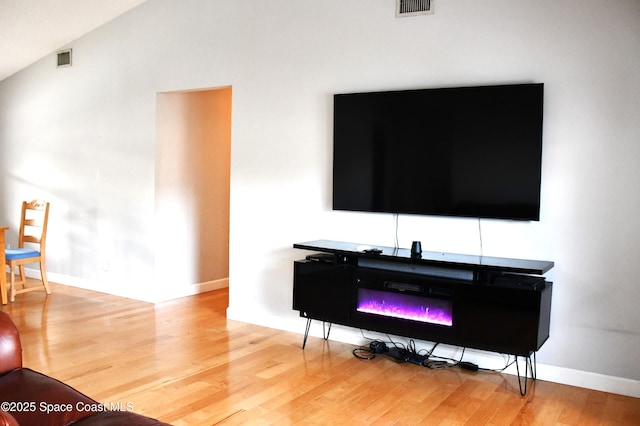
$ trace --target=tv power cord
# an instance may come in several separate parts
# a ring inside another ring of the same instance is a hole
[[[360,359],[369,360],[373,359],[379,354],[386,354],[389,350],[385,342],[377,340],[373,340],[369,345],[369,347],[360,347],[353,350],[352,352],[354,356]]]
[[[397,362],[402,363],[407,362],[418,365],[423,365],[428,359],[428,355],[422,355],[411,349],[406,349],[395,344],[390,349],[384,341],[375,340],[370,343],[368,347],[361,347],[353,350],[353,355],[360,359],[370,360],[375,358],[378,355],[384,355],[392,359]]]
[[[476,371],[480,370],[479,366],[473,362],[461,361],[464,354],[464,350],[459,360],[435,356],[433,353],[438,344],[436,343],[432,349],[426,354],[421,354],[416,350],[414,341],[409,342],[409,348],[407,349],[393,342],[394,346],[389,348],[385,342],[378,340],[372,340],[368,347],[365,346],[357,348],[352,351],[353,355],[359,359],[370,360],[374,359],[378,355],[385,355],[399,363],[407,362],[433,369],[440,369],[456,367],[470,371]]]

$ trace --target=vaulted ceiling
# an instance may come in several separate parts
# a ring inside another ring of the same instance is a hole
[[[99,27],[147,0],[0,0],[0,81],[10,76],[85,34]]]

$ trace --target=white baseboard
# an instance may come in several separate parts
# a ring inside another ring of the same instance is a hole
[[[538,364],[537,375],[538,379],[579,387],[638,398],[640,398],[640,381],[590,372],[542,364]]]
[[[537,362],[536,378],[540,380],[628,396],[640,398],[640,381],[590,372],[543,364]],[[249,313],[229,307],[227,311],[227,318],[233,320],[301,334],[300,342],[302,342],[306,319],[298,317],[294,311],[291,317],[283,318],[263,313],[257,314],[253,312]],[[365,331],[365,338],[360,330],[349,327],[335,325],[331,327],[330,340],[355,345],[368,345],[368,338],[387,340],[386,335]],[[502,355],[489,352],[471,350],[467,349],[464,354],[465,361],[470,361],[484,368],[499,369],[505,365],[505,360]],[[438,355],[455,358],[460,355],[460,348],[440,344],[437,351]],[[313,321],[311,326],[309,335],[315,337],[323,337],[322,321]],[[416,341],[416,346],[430,348],[434,343]],[[503,371],[508,374],[516,375],[516,366],[512,366]],[[524,361],[521,357],[520,372],[524,374]],[[408,338],[398,337],[398,341],[406,342]]]
[[[228,287],[230,281],[226,278],[201,283],[179,286],[177,285],[168,289],[120,287],[111,287],[107,288],[96,281],[82,279],[62,274],[47,272],[47,276],[49,281],[56,283],[84,289],[118,296],[150,303],[159,303],[180,298]],[[41,279],[39,270],[25,268],[25,274],[30,278]]]
[[[228,288],[229,284],[229,278],[224,278],[222,279],[200,283],[183,286],[176,286],[171,288],[167,291],[166,289],[153,300],[152,303],[158,303],[207,292],[224,288]]]

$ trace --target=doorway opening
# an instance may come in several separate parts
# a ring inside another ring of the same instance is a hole
[[[229,233],[231,114],[232,87],[211,89],[158,93],[156,102],[157,106],[155,180],[155,210],[157,231],[156,258],[156,279],[166,293],[182,296],[228,287],[229,267]]]

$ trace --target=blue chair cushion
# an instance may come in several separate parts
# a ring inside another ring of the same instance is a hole
[[[15,260],[40,256],[40,252],[35,250],[24,248],[13,248],[11,249],[5,249],[5,256],[7,260]]]

